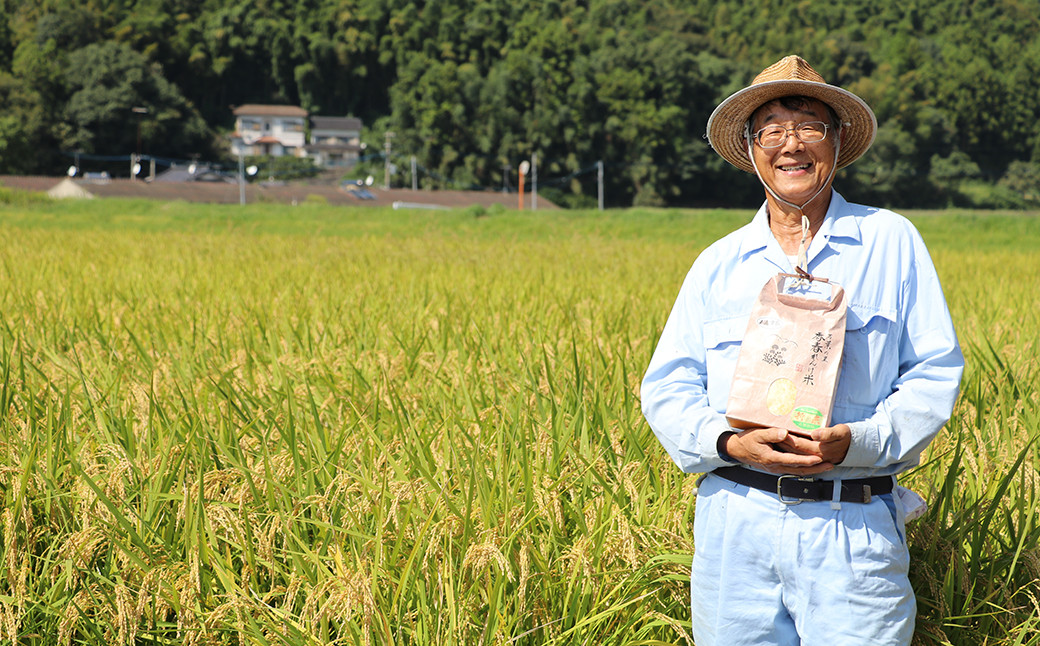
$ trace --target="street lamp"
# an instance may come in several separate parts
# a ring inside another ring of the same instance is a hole
[[[81,150],[78,149],[74,151],[74,164],[68,169],[67,174],[70,178],[73,178],[79,174],[81,170],[80,160]]]
[[[385,134],[385,144],[384,167],[384,189],[389,189],[390,185],[391,164],[390,160],[391,150],[391,140],[397,133],[388,130]]]
[[[240,204],[245,206],[246,202],[245,189],[246,175],[252,177],[256,175],[259,169],[256,165],[250,165],[247,169],[244,165],[244,157],[241,151],[238,154],[238,179],[240,199]]]
[[[143,118],[149,112],[146,107],[136,106],[131,108],[131,111],[137,115],[137,140],[136,153],[131,163],[131,180],[135,180],[140,170],[139,164],[141,157],[141,122]]]

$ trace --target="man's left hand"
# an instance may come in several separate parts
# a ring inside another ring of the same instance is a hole
[[[789,452],[820,457],[824,462],[834,465],[840,464],[845,458],[851,443],[851,428],[846,424],[839,424],[834,426],[815,429],[809,437],[802,436],[791,433],[779,446],[781,449]]]

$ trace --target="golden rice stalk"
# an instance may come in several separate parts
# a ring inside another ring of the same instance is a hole
[[[153,622],[150,627],[155,629],[154,618],[161,619],[168,617],[173,611],[171,600],[159,592],[164,585],[175,589],[180,578],[178,572],[166,566],[158,566],[145,571],[139,587],[134,613],[138,617],[148,616],[153,618]],[[148,613],[145,612],[150,602],[153,606],[152,611]]]
[[[429,573],[429,564],[441,561],[445,553],[444,544],[450,544],[461,535],[463,528],[462,520],[454,514],[449,514],[432,525],[427,535],[427,544],[420,567],[424,573]]]
[[[692,633],[675,618],[661,613],[657,611],[650,611],[650,616],[672,627],[678,635],[682,638],[683,642],[691,646],[695,646],[692,637]]]
[[[620,558],[628,567],[633,569],[639,567],[640,559],[637,552],[638,542],[630,523],[624,515],[618,514],[616,518],[617,526],[608,532],[605,545],[604,555],[610,558]]]
[[[0,609],[3,631],[10,644],[18,644],[18,637],[21,626],[21,616],[24,611],[20,608],[16,608],[5,601],[0,603]]]
[[[517,587],[518,589],[518,603],[517,612],[522,613],[526,607],[527,583],[531,577],[530,566],[530,557],[529,546],[526,542],[520,546],[519,553],[519,579]]]
[[[260,611],[255,601],[239,594],[230,594],[225,602],[208,611],[202,624],[202,637],[218,634],[226,630],[229,625],[234,625],[234,630],[239,646],[246,646],[246,614],[254,614]],[[210,639],[206,643],[218,643],[227,644],[225,641],[214,641]]]
[[[129,384],[128,389],[129,390],[128,397],[132,422],[133,433],[137,436],[143,435],[146,431],[150,422],[151,402],[148,390],[143,385],[135,381]]]
[[[592,537],[584,535],[569,546],[560,557],[561,562],[567,564],[573,569],[578,570],[583,578],[590,579],[594,576],[595,570],[591,557],[593,546]]]
[[[303,580],[294,570],[290,575],[289,583],[285,590],[285,594],[283,598],[282,605],[286,612],[290,612],[295,604],[297,596],[300,590]]]
[[[68,646],[76,628],[82,616],[92,611],[91,597],[97,595],[98,590],[82,589],[69,600],[62,612],[58,628],[57,643],[64,646]]]
[[[347,623],[360,615],[360,624],[366,645],[371,643],[370,635],[373,621],[376,611],[376,602],[372,590],[372,582],[362,569],[347,568],[343,562],[343,554],[338,548],[331,551],[335,566],[335,574],[326,578],[316,586],[306,591],[301,618],[316,632],[324,619],[332,619]]]
[[[120,644],[133,644],[139,627],[140,617],[137,607],[133,602],[130,592],[125,583],[121,581],[116,584],[115,590],[116,610],[116,623],[118,631],[116,641]]]
[[[92,525],[68,535],[68,536],[59,548],[58,555],[60,560],[71,563],[72,575],[65,580],[65,590],[70,590],[77,585],[84,572],[88,571],[92,568],[95,557],[103,549],[107,542],[104,528]],[[60,568],[56,568],[53,575],[57,577],[64,573]]]
[[[540,483],[535,485],[533,494],[536,505],[546,513],[550,517],[557,527],[562,528],[564,524],[562,504],[554,491],[555,487],[555,481],[548,475],[544,475]]]
[[[11,507],[4,507],[2,514],[2,519],[5,553],[5,563],[9,585],[11,588],[10,581],[11,574],[16,571],[17,555],[19,550],[13,514]]]
[[[199,548],[197,544],[191,547],[188,556],[188,572],[177,580],[176,589],[179,601],[180,610],[177,614],[177,630],[187,646],[193,646],[198,643],[202,635],[203,626],[194,612],[201,592],[201,561]]]
[[[638,461],[633,461],[625,464],[619,475],[621,483],[631,501],[636,501],[640,500],[639,490],[637,486],[635,476],[641,473],[643,477],[639,479],[644,481],[647,470],[644,464]]]
[[[384,524],[384,530],[392,518],[394,527],[400,527],[400,503],[405,502],[423,501],[422,495],[427,494],[430,490],[429,486],[423,478],[417,478],[409,481],[390,481],[389,486],[389,492],[392,498],[390,509]]]
[[[476,574],[487,571],[488,566],[493,565],[511,581],[516,580],[505,556],[494,542],[488,541],[483,543],[471,545],[467,550],[462,563],[462,568],[472,570]]]

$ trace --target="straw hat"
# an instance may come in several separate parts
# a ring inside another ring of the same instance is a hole
[[[802,57],[791,55],[768,67],[753,80],[750,86],[731,95],[714,110],[707,123],[707,138],[714,150],[733,165],[748,172],[755,172],[748,158],[744,134],[745,124],[755,110],[767,102],[786,96],[797,95],[816,99],[830,106],[837,114],[843,126],[844,138],[841,145],[837,168],[843,168],[858,159],[870,146],[874,139],[877,128],[876,118],[870,107],[860,98],[844,89],[828,84]]]

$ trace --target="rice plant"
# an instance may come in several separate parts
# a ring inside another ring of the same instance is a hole
[[[633,211],[614,213],[467,214],[263,205],[221,207],[110,201],[80,204],[12,201],[0,211],[0,512],[0,636],[23,644],[573,644],[689,643],[688,596],[695,478],[678,473],[640,417],[637,387],[679,283],[699,249],[750,217],[746,212]],[[957,412],[920,467],[903,479],[929,499],[930,512],[910,530],[921,644],[1036,644],[1040,619],[1037,508],[1040,270],[1038,221],[1027,216],[918,215],[941,272],[969,364]]]

